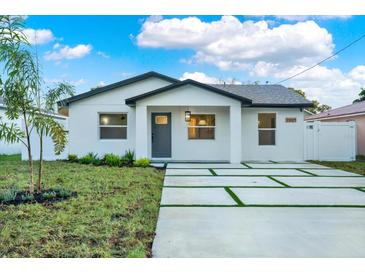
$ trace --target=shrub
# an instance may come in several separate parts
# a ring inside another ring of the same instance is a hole
[[[148,167],[150,164],[150,160],[147,158],[141,158],[139,159],[134,162],[134,166],[137,167]]]
[[[54,191],[58,192],[58,197],[62,198],[66,198],[70,197],[72,193],[71,192],[71,191],[65,189],[59,188],[61,189],[57,189]]]
[[[74,154],[69,154],[68,157],[68,161],[73,162],[77,162],[78,160],[78,156]]]
[[[21,199],[22,201],[26,202],[33,201],[34,199],[34,195],[29,193],[24,193],[26,194],[22,194]]]
[[[1,192],[0,193],[0,202],[7,202],[14,201],[17,195],[18,191],[18,189],[14,187],[9,188],[11,189],[7,189]]]
[[[126,150],[124,157],[123,155],[123,160],[125,161],[127,165],[132,165],[134,160],[135,154],[133,150]]]
[[[52,199],[57,197],[57,193],[54,191],[50,191],[48,192],[44,192],[42,195],[43,199],[47,200]]]
[[[109,165],[110,166],[120,166],[121,164],[121,158],[117,155],[111,153],[109,154],[105,154],[104,159],[105,164]]]
[[[89,153],[83,157],[82,156],[79,160],[79,163],[84,164],[91,164],[93,163],[98,159],[97,154],[91,153],[91,152]]]

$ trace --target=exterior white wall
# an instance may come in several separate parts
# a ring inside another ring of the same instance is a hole
[[[151,78],[118,88],[71,103],[69,110],[69,153],[82,156],[90,152],[97,153],[100,157],[107,153],[114,153],[122,156],[127,149],[135,150],[136,128],[136,121],[135,108],[125,105],[125,99],[165,86],[172,83],[160,79],[151,77]],[[127,113],[128,124],[127,135],[127,139],[123,140],[99,140],[99,113]]]
[[[243,108],[242,115],[242,161],[257,160],[291,161],[304,161],[304,113],[297,108]],[[262,112],[276,113],[276,145],[272,146],[258,146],[258,113],[264,113]],[[296,123],[285,123],[285,117],[296,117],[297,119]]]
[[[43,159],[46,161],[51,161],[63,159],[66,159],[68,155],[68,143],[64,150],[60,155],[56,155],[54,151],[54,144],[51,137],[47,136],[43,136]],[[39,160],[40,154],[40,147],[39,136],[34,128],[30,136],[32,155],[33,160]],[[53,118],[63,126],[66,131],[68,130],[68,122],[66,117],[57,117],[57,116]],[[28,153],[26,148],[23,144],[21,147],[21,160],[28,160]],[[24,124],[22,120],[22,125],[24,129]]]
[[[21,143],[16,143],[10,144],[3,141],[0,141],[0,154],[8,154],[6,155],[15,154],[20,154],[23,146]],[[0,116],[2,121],[8,123],[13,123],[15,122],[20,128],[21,126],[21,120],[19,119],[15,121],[11,121],[6,118],[5,113],[5,109],[0,106]]]

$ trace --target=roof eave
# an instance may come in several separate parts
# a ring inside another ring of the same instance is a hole
[[[120,87],[135,83],[136,82],[147,79],[151,77],[155,77],[172,83],[176,83],[180,82],[179,80],[153,71],[152,71],[130,78],[102,87],[94,89],[84,93],[56,102],[58,106],[67,106],[71,103],[82,99],[87,98],[100,93]]]
[[[125,102],[128,106],[135,106],[136,102],[139,100],[146,98],[150,96],[156,95],[166,91],[180,87],[186,85],[192,85],[200,87],[204,89],[207,89],[211,91],[230,98],[235,99],[239,101],[244,105],[251,105],[253,101],[249,99],[244,97],[240,96],[234,94],[218,88],[208,85],[189,79],[187,80],[181,81],[149,92],[136,96],[126,99]]]

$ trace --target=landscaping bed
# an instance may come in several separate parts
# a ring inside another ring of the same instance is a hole
[[[43,180],[47,189],[66,189],[73,193],[77,192],[77,197],[71,198],[54,203],[50,202],[40,203],[26,203],[15,206],[10,204],[2,207],[0,211],[0,257],[151,257],[151,248],[157,220],[164,172],[150,167],[116,167],[85,165],[61,161],[45,162],[44,176]],[[0,156],[0,190],[14,188],[25,191],[28,187],[27,163],[16,160],[14,156]]]

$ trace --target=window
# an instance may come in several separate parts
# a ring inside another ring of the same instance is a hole
[[[215,115],[211,114],[191,114],[190,121],[188,127],[188,139],[215,139]]]
[[[155,116],[155,124],[160,125],[164,125],[168,124],[168,116],[166,115],[163,115],[159,116]]]
[[[127,114],[100,114],[99,117],[100,139],[127,139]]]
[[[258,116],[258,127],[259,145],[275,145],[276,143],[276,114],[274,113],[259,113]]]
[[[286,117],[285,122],[288,123],[296,123],[296,117]]]

